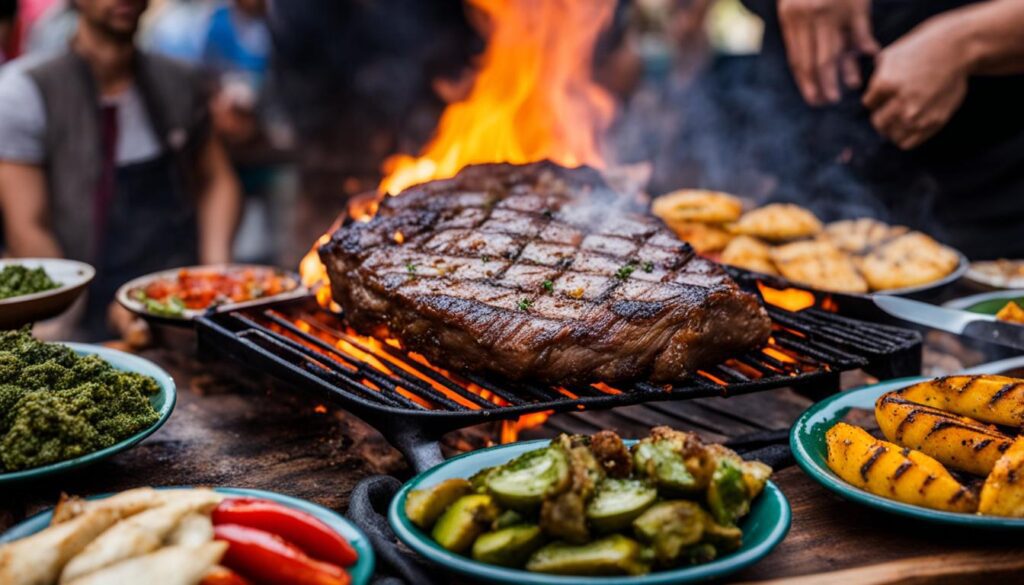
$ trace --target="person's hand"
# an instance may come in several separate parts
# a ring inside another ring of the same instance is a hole
[[[962,103],[966,94],[969,71],[964,57],[961,43],[956,42],[957,24],[954,20],[938,18],[925,23],[882,51],[876,58],[876,68],[863,98],[863,104],[872,111],[871,122],[878,132],[904,150],[915,148],[938,132],[946,124]]]
[[[880,48],[872,33],[870,17],[870,0],[778,0],[778,11],[789,62],[798,87],[805,101],[813,106],[838,102],[841,96],[840,78],[849,89],[858,88],[862,81],[856,58],[860,54],[875,54]]]
[[[240,145],[249,142],[256,136],[258,128],[256,116],[247,104],[241,103],[230,91],[220,91],[214,95],[210,102],[210,110],[213,126],[218,135],[229,145]]]

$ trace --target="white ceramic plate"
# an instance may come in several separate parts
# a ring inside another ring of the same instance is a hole
[[[50,258],[14,258],[0,260],[0,269],[13,265],[20,265],[32,269],[42,267],[50,277],[61,286],[54,289],[0,300],[0,329],[12,329],[31,323],[56,316],[66,311],[85,290],[95,275],[95,269],[88,264],[73,260]]]

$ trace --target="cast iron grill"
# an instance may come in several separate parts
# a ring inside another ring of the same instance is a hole
[[[205,349],[218,351],[275,376],[320,399],[332,401],[374,425],[418,467],[440,459],[436,442],[444,432],[497,420],[512,420],[532,413],[606,409],[641,403],[743,394],[783,387],[805,388],[825,394],[838,390],[839,372],[861,368],[882,378],[916,373],[920,366],[920,335],[912,331],[860,321],[813,309],[795,313],[769,306],[774,328],[769,347],[736,357],[698,373],[684,384],[661,386],[643,382],[613,388],[604,384],[550,387],[468,374],[454,375],[427,363],[421,356],[403,351],[397,342],[383,342],[353,333],[341,316],[321,308],[310,299],[205,315],[198,321],[199,339]]]

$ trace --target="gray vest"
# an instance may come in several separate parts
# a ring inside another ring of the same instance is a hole
[[[99,95],[88,64],[74,52],[69,51],[29,69],[28,74],[39,87],[45,107],[46,127],[44,142],[46,157],[44,162],[54,232],[67,257],[93,263],[97,261],[97,236],[94,232],[93,197],[103,169]],[[196,183],[197,157],[208,136],[209,125],[206,95],[198,75],[185,65],[161,56],[138,52],[135,64],[135,83],[143,100],[153,128],[165,152],[171,155],[182,176],[182,184],[194,196]]]

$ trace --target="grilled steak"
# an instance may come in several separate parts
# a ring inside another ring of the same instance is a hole
[[[437,365],[457,370],[498,373],[512,379],[533,379],[555,384],[643,379],[659,382],[676,382],[695,370],[766,343],[771,323],[755,296],[740,290],[718,265],[694,255],[690,246],[678,240],[659,220],[627,209],[626,198],[612,190],[592,168],[568,169],[545,162],[526,165],[495,164],[467,167],[454,178],[421,184],[384,201],[372,221],[342,226],[319,251],[327,268],[335,300],[342,306],[351,325],[365,334],[393,336]]]

